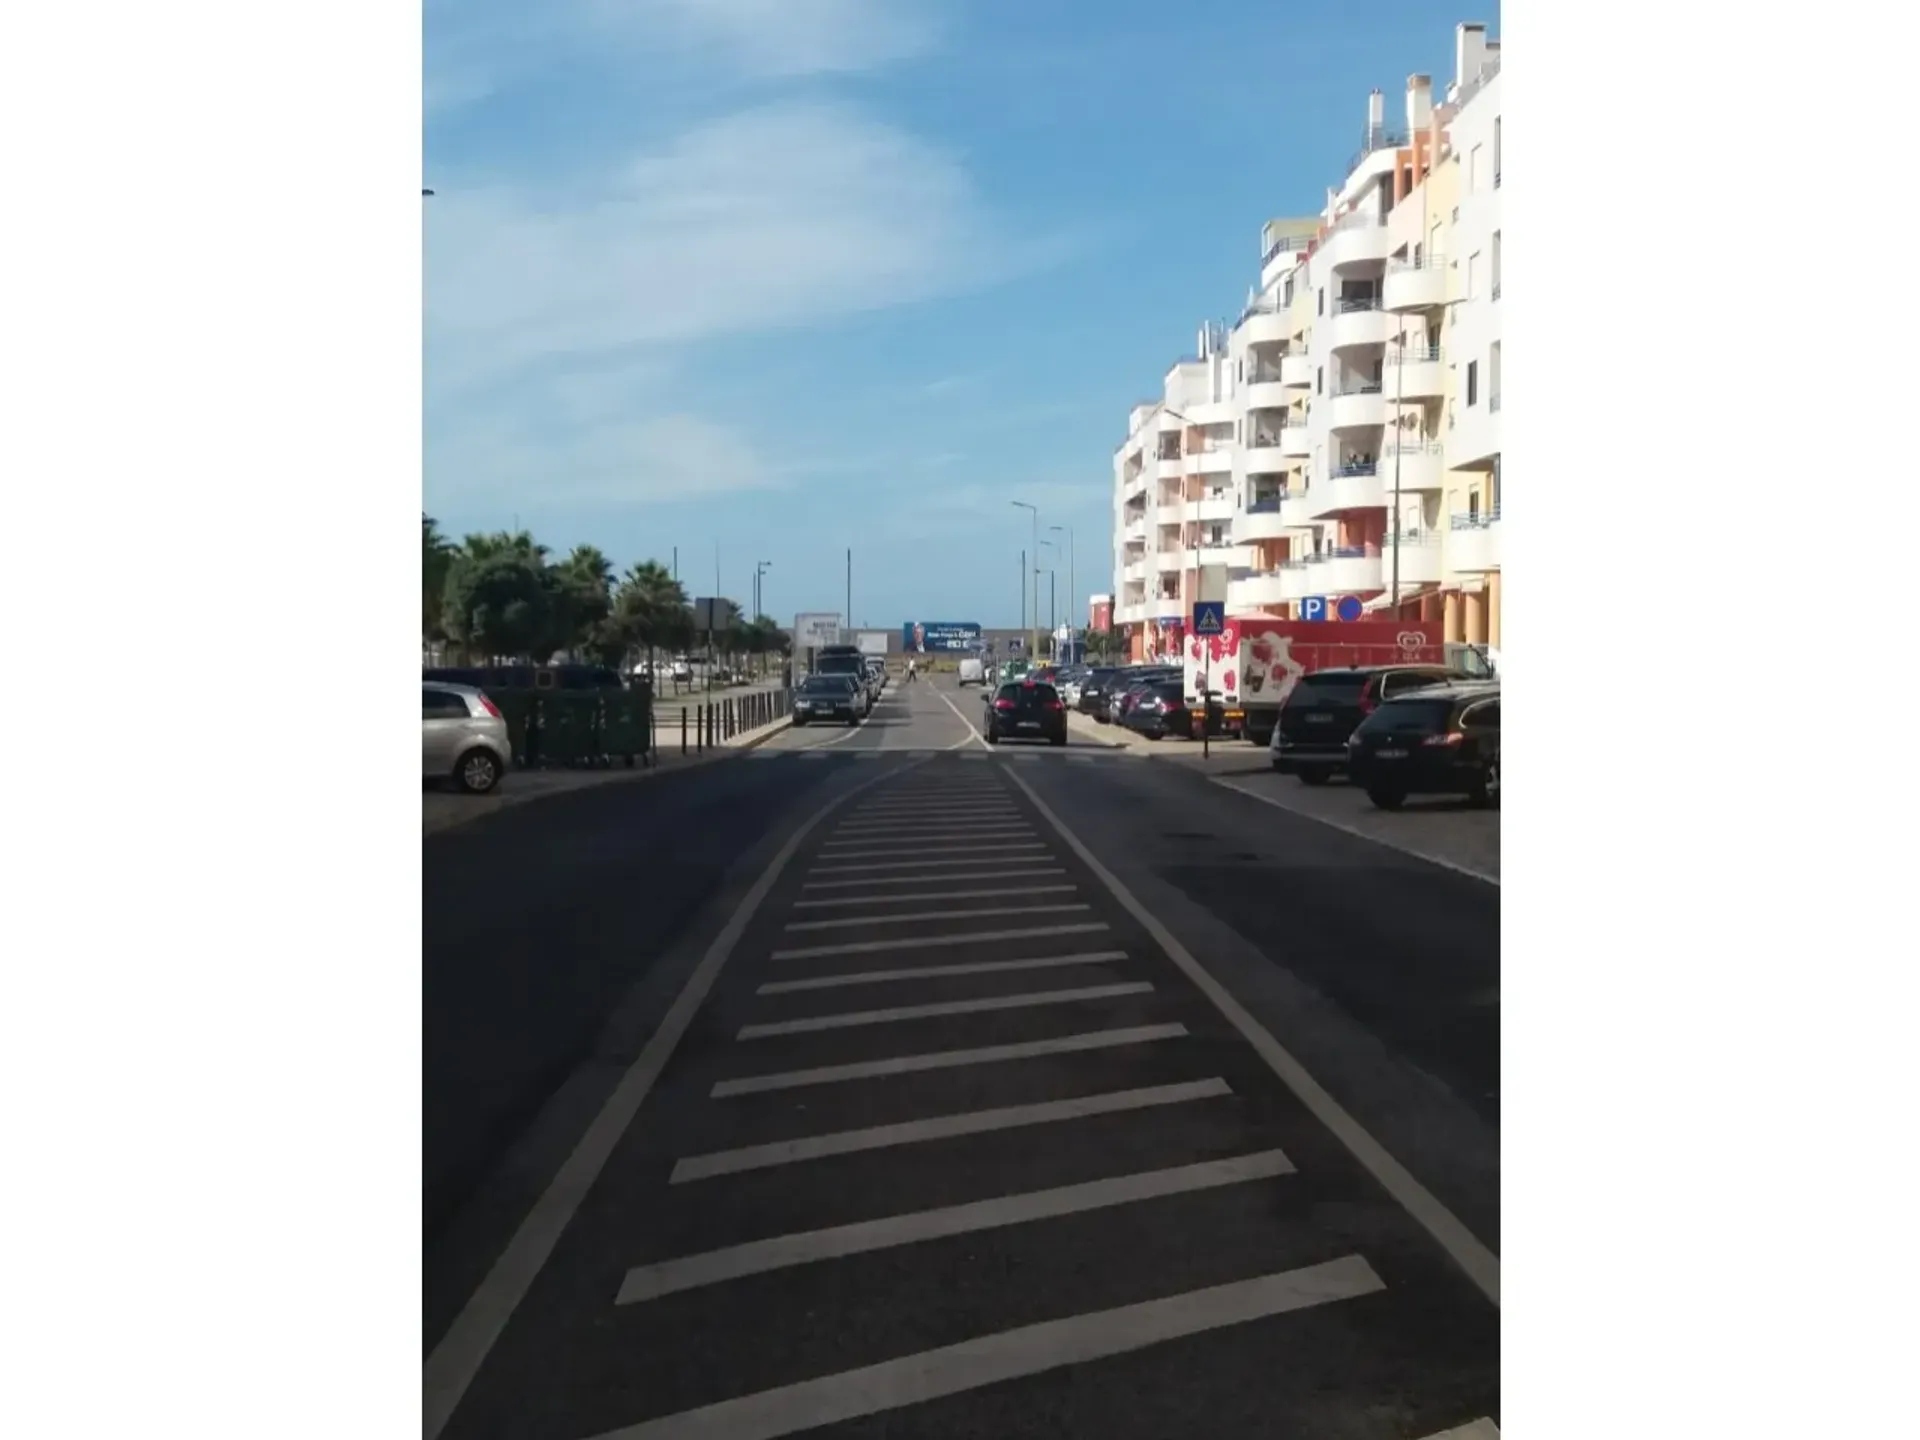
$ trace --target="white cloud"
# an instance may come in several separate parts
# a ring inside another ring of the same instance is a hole
[[[957,158],[843,106],[792,101],[758,108],[690,130],[662,149],[633,158],[594,193],[543,194],[511,187],[441,188],[428,217],[427,300],[431,363],[494,371],[538,359],[763,331],[921,300],[991,281],[1050,255],[1047,245],[1019,241],[986,210]]]

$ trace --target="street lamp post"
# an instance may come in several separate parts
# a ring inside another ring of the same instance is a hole
[[[772,563],[769,559],[757,562],[754,578],[753,615],[750,622],[756,625],[764,612],[764,589],[763,578],[765,573],[772,568]],[[764,675],[764,651],[762,661],[762,671]]]
[[[1072,526],[1049,526],[1053,532],[1065,532],[1068,541],[1069,561],[1069,626],[1070,632],[1073,627],[1071,618],[1078,603],[1074,553],[1074,536]]]
[[[1030,513],[1032,529],[1032,606],[1030,612],[1032,623],[1029,633],[1029,660],[1037,660],[1038,652],[1037,620],[1038,616],[1039,540],[1038,510],[1035,504],[1014,500],[1011,504]]]

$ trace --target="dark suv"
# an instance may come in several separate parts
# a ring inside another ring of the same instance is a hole
[[[1024,679],[1000,686],[987,705],[984,738],[990,746],[1006,739],[1044,740],[1055,747],[1068,744],[1067,722],[1064,704],[1051,684]]]
[[[1409,795],[1462,795],[1480,806],[1498,802],[1500,750],[1500,692],[1497,684],[1480,683],[1443,686],[1409,692],[1385,702],[1356,729],[1349,741],[1349,773],[1380,809],[1398,809]]]
[[[1282,704],[1270,743],[1271,765],[1276,772],[1296,775],[1303,783],[1318,785],[1345,771],[1348,755],[1347,742],[1361,722],[1384,701],[1413,690],[1468,679],[1463,673],[1436,664],[1323,669],[1300,677]]]

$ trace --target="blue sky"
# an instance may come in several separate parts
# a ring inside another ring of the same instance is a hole
[[[1239,0],[570,0],[426,0],[426,318],[425,507],[453,534],[523,525],[555,549],[592,542],[624,565],[678,551],[681,579],[697,594],[714,585],[744,600],[755,560],[769,560],[767,610],[843,609],[846,548],[854,549],[854,622],[879,627],[914,619],[1019,622],[1018,552],[1030,542],[1024,499],[1073,533],[1078,597],[1109,588],[1112,455],[1129,405],[1152,394],[1204,319],[1227,317],[1256,277],[1262,221],[1316,211],[1358,142],[1368,89],[1383,88],[1393,122],[1410,72],[1449,80],[1453,24],[1485,15],[1392,0],[1361,8]],[[1069,609],[1065,538],[1058,535],[1058,601]]]

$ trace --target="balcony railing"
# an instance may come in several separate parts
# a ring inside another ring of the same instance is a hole
[[[1276,496],[1255,500],[1246,507],[1246,514],[1272,514],[1279,513],[1285,501],[1290,498],[1288,492],[1282,491]]]
[[[1340,299],[1335,302],[1334,314],[1367,313],[1377,311],[1381,308],[1381,300],[1377,295],[1364,297]]]
[[[1384,356],[1384,361],[1388,366],[1404,363],[1412,364],[1436,362],[1442,359],[1441,347],[1437,345],[1389,347]]]
[[[1350,478],[1360,478],[1376,476],[1379,472],[1378,461],[1348,461],[1331,470],[1330,479]]]
[[[1379,382],[1369,382],[1350,383],[1343,388],[1331,392],[1331,398],[1343,398],[1351,396],[1378,395],[1383,394],[1383,385]]]
[[[1314,244],[1317,237],[1309,236],[1285,236],[1274,241],[1264,249],[1261,261],[1262,267],[1283,253],[1292,253],[1306,250]]]
[[[1409,143],[1406,133],[1382,127],[1367,127],[1362,146],[1350,160],[1346,168],[1348,174],[1359,168],[1372,154],[1384,149],[1401,147]]]
[[[1460,110],[1500,73],[1501,61],[1499,53],[1488,56],[1478,74],[1457,89],[1452,102],[1452,107],[1456,113]]]
[[[1427,253],[1417,258],[1392,258],[1388,260],[1386,268],[1388,274],[1409,273],[1434,270],[1444,270],[1448,267],[1446,257],[1436,253]]]
[[[1449,515],[1449,529],[1453,531],[1469,531],[1485,529],[1500,522],[1501,508],[1497,502],[1490,510],[1482,512],[1462,512]]]

